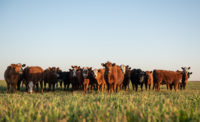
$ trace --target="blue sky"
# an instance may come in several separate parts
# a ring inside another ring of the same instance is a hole
[[[25,63],[31,66],[39,65],[44,68],[51,66],[56,66],[60,67],[65,71],[72,65],[90,66],[100,68],[102,62],[111,61],[120,64],[128,64],[133,68],[140,68],[144,70],[162,69],[171,70],[178,70],[182,66],[190,66],[193,73],[191,80],[200,80],[200,47],[200,1],[192,0],[143,0],[139,1],[129,0],[103,0],[99,1],[89,0],[57,0],[53,1],[49,0],[35,0],[31,1],[25,0],[0,0],[0,79],[3,79],[3,74],[7,66],[13,63]]]

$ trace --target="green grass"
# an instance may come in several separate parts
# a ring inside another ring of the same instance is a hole
[[[101,93],[94,92],[86,94],[82,91],[78,91],[74,92],[58,90],[55,92],[46,92],[43,94],[39,93],[29,94],[25,92],[19,92],[12,94],[8,94],[7,91],[6,85],[4,81],[0,81],[0,121],[23,121],[27,122],[38,121],[92,121],[106,121],[110,122],[115,121],[119,122],[124,121],[190,121],[200,121],[200,82],[189,82],[187,89],[188,90],[175,92],[176,91],[167,91],[166,86],[162,87],[161,92],[149,91],[143,91],[136,92],[132,90],[128,91],[120,91],[120,93],[108,95],[107,92]]]

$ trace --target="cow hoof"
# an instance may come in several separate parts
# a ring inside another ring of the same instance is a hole
[[[29,94],[32,94],[33,92],[34,91],[29,91]]]

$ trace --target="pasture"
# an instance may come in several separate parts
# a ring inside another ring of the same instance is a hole
[[[200,121],[200,82],[189,82],[186,90],[177,92],[173,91],[167,91],[166,86],[162,86],[160,92],[141,90],[137,92],[133,91],[131,86],[131,90],[127,91],[121,91],[117,94],[113,93],[110,96],[106,91],[98,93],[95,91],[85,94],[84,91],[77,91],[73,92],[69,91],[65,91],[58,89],[54,92],[35,93],[31,94],[22,91],[12,94],[8,94],[5,81],[0,81],[0,121],[23,121],[27,122],[36,121],[100,121],[118,122],[123,121],[123,122],[130,121]]]

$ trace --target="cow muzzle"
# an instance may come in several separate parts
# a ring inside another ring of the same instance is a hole
[[[31,95],[33,92],[33,87],[34,85],[32,81],[31,82],[30,81],[28,85],[29,89],[28,87],[28,91]]]

